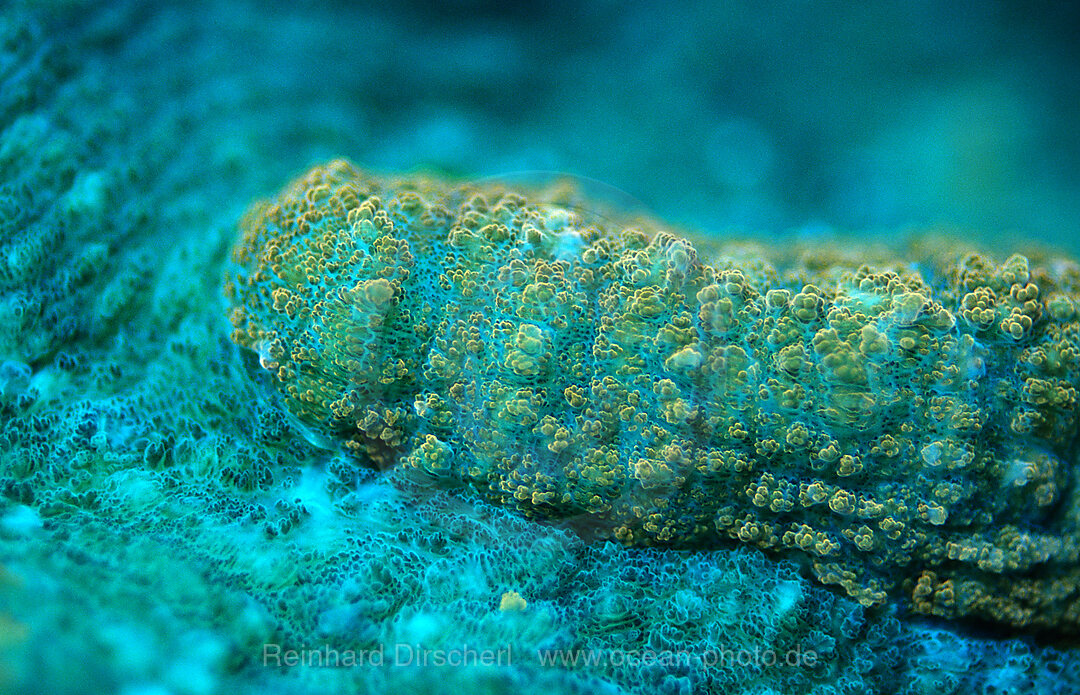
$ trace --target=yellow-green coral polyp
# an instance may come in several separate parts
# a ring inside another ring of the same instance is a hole
[[[604,218],[586,221],[578,211],[589,206],[567,185],[524,191],[423,177],[378,177],[338,160],[313,170],[247,214],[234,256],[239,268],[226,282],[236,343],[257,351],[292,412],[319,433],[339,439],[367,465],[405,465],[472,485],[482,496],[542,519],[580,518],[603,535],[628,544],[704,547],[737,541],[802,559],[815,577],[868,605],[894,598],[917,612],[948,617],[973,616],[1019,627],[1080,633],[1080,498],[1074,454],[1080,381],[1080,270],[1072,260],[1014,255],[1000,262],[948,245],[920,241],[905,259],[868,251],[865,265],[829,249],[795,258],[780,249],[772,259],[713,242],[707,251],[648,222],[628,227]]]

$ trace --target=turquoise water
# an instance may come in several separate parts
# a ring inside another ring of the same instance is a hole
[[[231,343],[220,284],[241,212],[311,165],[341,156],[380,171],[430,170],[471,178],[557,170],[604,183],[585,186],[610,203],[637,201],[664,219],[707,233],[805,239],[853,230],[886,236],[930,226],[949,228],[983,245],[1052,245],[1079,253],[1080,105],[1071,40],[1076,11],[1016,4],[764,3],[655,9],[610,2],[511,7],[463,0],[446,5],[336,6],[331,3],[10,3],[0,6],[0,669],[0,691],[29,693],[446,692],[1073,692],[1080,690],[1080,653],[971,627],[914,621],[889,609],[869,611],[804,579],[795,567],[744,549],[685,554],[588,545],[564,531],[531,524],[455,490],[433,490],[358,468],[345,453],[322,448],[284,413],[251,360]]]

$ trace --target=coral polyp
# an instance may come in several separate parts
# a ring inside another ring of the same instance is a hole
[[[1080,498],[1074,454],[1080,382],[1080,268],[1072,260],[1032,254],[995,260],[946,242],[916,241],[894,255],[869,248],[858,262],[827,248],[811,256],[688,240],[648,221],[582,216],[590,204],[566,185],[530,190],[450,182],[428,176],[379,177],[337,160],[313,170],[246,214],[227,286],[235,342],[256,351],[290,411],[318,434],[340,441],[366,465],[412,467],[430,476],[466,483],[484,497],[535,518],[570,521],[625,544],[705,548],[740,542],[801,561],[813,576],[867,605],[894,600],[921,614],[986,619],[1022,629],[1080,633]]]

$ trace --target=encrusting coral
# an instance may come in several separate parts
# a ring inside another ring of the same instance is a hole
[[[418,176],[384,179],[337,161],[313,170],[247,214],[226,287],[236,343],[256,351],[294,416],[321,436],[339,440],[370,466],[409,466],[434,477],[468,483],[487,498],[536,518],[564,520],[627,544],[701,548],[737,541],[802,560],[816,578],[869,605],[895,599],[916,612],[945,617],[974,617],[1026,629],[1080,634],[1080,499],[1074,455],[1080,382],[1080,266],[1068,259],[1014,255],[1000,262],[941,243],[917,242],[905,260],[868,250],[857,264],[828,249],[793,260],[692,243],[639,219],[632,225],[581,214],[590,204],[563,184],[529,192]]]

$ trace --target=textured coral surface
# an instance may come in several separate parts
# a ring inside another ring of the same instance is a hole
[[[893,597],[920,614],[976,617],[1024,628],[1080,632],[1080,505],[1072,447],[1077,432],[1080,377],[1080,266],[1067,258],[1013,256],[997,260],[924,239],[897,255],[867,249],[857,263],[835,250],[775,260],[721,244],[702,249],[648,221],[622,222],[597,214],[566,185],[528,191],[450,183],[429,177],[381,178],[337,161],[312,170],[271,201],[256,204],[245,217],[228,286],[235,342],[256,351],[291,411],[318,436],[344,441],[359,459],[377,466],[404,465],[438,478],[467,482],[489,499],[538,518],[563,519],[624,544],[711,548],[734,540],[799,558],[816,578],[869,606]]]
[[[968,622],[907,614],[897,602],[866,606],[813,580],[796,553],[778,561],[750,545],[687,550],[595,542],[484,500],[465,486],[402,464],[378,474],[360,463],[394,451],[388,444],[364,453],[331,444],[348,438],[289,413],[257,355],[232,343],[221,286],[244,208],[337,152],[393,172],[423,167],[480,176],[523,169],[570,169],[631,191],[666,216],[715,230],[736,223],[762,232],[766,248],[731,246],[723,252],[744,269],[767,257],[781,270],[871,263],[865,237],[839,248],[833,226],[889,231],[938,219],[984,231],[969,236],[1003,260],[1035,244],[1076,241],[1077,93],[1070,23],[1017,4],[987,3],[965,22],[954,3],[831,3],[576,3],[571,23],[564,4],[259,2],[11,0],[0,9],[0,693],[64,695],[582,694],[627,695],[1075,694],[1080,691],[1080,651],[1073,642],[976,629]],[[439,666],[409,656],[462,648],[512,652],[512,662]],[[327,669],[324,655],[381,651],[383,661]],[[309,650],[295,666],[263,657],[275,649]],[[922,256],[903,250],[873,255],[875,264]],[[1000,234],[1011,228],[1022,243],[1014,248]],[[1018,35],[1038,51],[1014,51]],[[1037,27],[1061,30],[1056,43]],[[764,13],[786,18],[766,27]],[[952,66],[932,77],[926,66]]]

